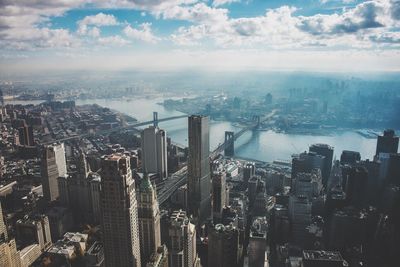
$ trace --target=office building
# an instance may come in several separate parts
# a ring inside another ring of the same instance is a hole
[[[77,232],[68,232],[63,235],[63,238],[54,243],[45,253],[45,255],[49,260],[52,264],[52,266],[74,266],[77,259],[83,257],[88,245],[88,234],[84,234]]]
[[[145,267],[150,258],[151,255],[156,252],[157,248],[161,246],[160,219],[160,213],[157,198],[156,192],[151,183],[147,174],[145,174],[140,184],[138,192],[138,221],[139,225],[140,245],[141,258],[142,266]]]
[[[340,159],[340,163],[343,165],[347,164],[352,165],[353,165],[360,161],[361,160],[361,156],[359,152],[355,151],[353,151],[343,150]]]
[[[292,156],[292,174],[291,172],[292,184],[293,184],[295,178],[299,172],[308,173],[315,169],[319,169],[321,170],[321,172],[324,167],[325,157],[317,154],[318,153],[312,152],[304,152],[300,154]]]
[[[291,235],[293,243],[300,246],[304,245],[307,239],[307,232],[306,228],[311,222],[311,212],[312,204],[306,196],[300,195],[302,196],[290,196],[289,201],[289,217],[291,224]]]
[[[0,266],[9,267],[19,267],[20,265],[20,259],[18,251],[17,251],[15,239],[9,239],[5,222],[3,218],[3,214],[1,204],[0,202]]]
[[[188,120],[189,125],[188,130],[189,141],[188,174],[188,210],[190,215],[193,215],[199,225],[203,224],[207,218],[209,218],[211,214],[211,190],[209,153],[210,149],[209,142],[209,124],[208,117],[192,115]]]
[[[398,151],[399,141],[399,137],[395,135],[395,131],[391,129],[388,129],[384,131],[383,135],[379,136],[378,135],[376,151],[376,156],[379,156],[380,153],[397,153]]]
[[[168,176],[168,170],[167,159],[168,161],[167,152],[167,140],[166,131],[158,128],[159,127],[150,126],[142,131],[141,135],[142,143],[142,168],[144,172],[150,173],[154,173],[158,174],[160,179],[166,179]]]
[[[40,256],[42,253],[42,251],[39,244],[35,243],[27,246],[20,250],[19,253],[21,267],[28,267],[32,265]]]
[[[352,167],[349,173],[346,178],[346,186],[345,190],[346,194],[346,199],[349,205],[352,205],[359,208],[365,207],[367,205],[368,173],[367,168],[359,166],[361,167]]]
[[[240,258],[239,249],[239,232],[234,226],[230,225],[225,226],[222,224],[218,224],[213,227],[209,233],[208,240],[208,267],[238,267],[239,262]]]
[[[243,178],[244,182],[246,185],[246,187],[249,180],[249,179],[255,175],[255,164],[253,163],[248,163],[244,166],[243,171]]]
[[[81,150],[76,161],[76,171],[72,172],[68,175],[58,178],[59,195],[59,199],[62,204],[71,208],[75,216],[76,220],[86,223],[91,223],[96,224],[100,222],[100,200],[101,178],[96,172],[91,172],[89,165],[86,159],[86,156]]]
[[[140,253],[140,246],[138,222],[138,214],[134,180],[132,176],[129,157],[121,154],[114,154],[107,156],[103,156],[101,160],[101,202],[103,239],[105,255],[105,265],[108,267],[137,267],[141,266]]]
[[[168,250],[166,246],[165,245],[161,245],[163,246],[158,247],[156,251],[150,256],[150,260],[147,262],[146,267],[169,267],[168,262]]]
[[[30,245],[34,243],[39,244],[41,252],[50,247],[52,243],[50,228],[49,220],[47,216],[43,215],[34,215],[30,216],[26,215],[23,219],[18,220],[16,223],[16,231],[18,240],[24,245]]]
[[[265,266],[267,239],[268,225],[265,217],[255,217],[250,229],[250,233],[248,249],[247,251],[248,255],[248,266],[255,267],[263,267]]]
[[[214,172],[212,178],[212,192],[213,196],[212,201],[213,202],[212,209],[214,223],[220,223],[222,218],[222,211],[226,203],[227,194],[226,189],[226,176],[225,172]]]
[[[25,120],[23,120],[23,124],[22,126],[18,128],[18,133],[20,145],[25,146],[33,146],[35,145],[33,131],[33,127],[26,124]]]
[[[60,143],[57,143],[44,147],[42,155],[41,164],[41,171],[43,190],[44,199],[49,202],[58,199],[59,195],[58,181],[58,177],[62,177],[67,174],[66,161],[65,153],[64,144]]]
[[[170,218],[169,235],[169,266],[178,267],[200,267],[200,260],[197,255],[196,240],[196,231],[195,226],[189,220],[185,211],[179,210],[174,212],[173,212]]]
[[[332,167],[332,162],[333,158],[334,148],[326,144],[314,144],[310,146],[309,151],[315,153],[324,157],[324,159],[323,168],[321,169],[322,177],[322,182],[325,187],[327,186],[328,179],[329,179]]]

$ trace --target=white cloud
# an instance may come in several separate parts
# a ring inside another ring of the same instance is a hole
[[[119,24],[117,20],[114,15],[109,14],[105,14],[101,12],[95,15],[87,16],[85,17],[81,20],[77,22],[78,26],[77,33],[80,35],[85,35],[87,34],[94,37],[99,36],[100,32],[99,28],[97,27],[106,26],[112,26],[117,25]],[[90,28],[92,27],[90,26],[98,26],[96,27]]]
[[[218,7],[216,6],[221,6],[226,4],[230,4],[236,2],[240,2],[240,0],[214,0],[212,4],[213,6]]]
[[[143,23],[139,25],[139,28],[135,28],[131,27],[131,25],[126,26],[123,31],[124,33],[127,37],[139,40],[150,43],[157,43],[160,39],[153,34],[151,27],[151,23]]]

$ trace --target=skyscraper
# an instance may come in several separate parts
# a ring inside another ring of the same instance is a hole
[[[56,143],[51,145],[44,147],[42,155],[41,166],[41,171],[43,190],[44,197],[46,201],[51,201],[56,200],[59,196],[58,177],[64,177],[67,173],[66,162],[64,144],[60,143]]]
[[[140,243],[138,229],[138,223],[137,204],[135,192],[135,183],[131,171],[129,157],[121,154],[115,154],[102,157],[101,164],[101,201],[103,238],[105,255],[105,265],[108,267],[137,267],[141,266],[140,251]]]
[[[139,187],[138,196],[138,220],[139,224],[140,246],[141,258],[142,266],[146,266],[149,261],[152,254],[157,252],[157,248],[161,246],[160,219],[160,213],[156,193],[151,183],[147,174],[146,173]]]
[[[191,224],[185,212],[181,210],[173,212],[170,218],[169,237],[170,244],[169,249],[169,266],[178,267],[200,267],[200,261],[197,255],[196,242],[196,231],[195,226]]]
[[[208,267],[237,267],[239,260],[239,231],[234,226],[230,225],[225,226],[222,224],[218,224],[209,232],[208,249]]]
[[[376,156],[379,156],[379,153],[397,153],[399,144],[399,137],[395,135],[395,131],[391,129],[387,129],[382,136],[378,136],[376,151]]]
[[[323,168],[321,169],[322,175],[322,182],[324,186],[327,186],[328,179],[329,179],[332,167],[332,162],[333,158],[334,148],[326,144],[314,144],[310,146],[309,150],[310,152],[314,152],[319,155],[324,157],[324,159]]]
[[[18,132],[20,144],[24,146],[33,146],[35,145],[34,141],[33,128],[32,126],[28,126],[24,119],[24,124],[23,126],[18,128]]]
[[[210,189],[211,185],[210,176],[210,172],[209,153],[210,149],[209,144],[209,126],[208,117],[193,115],[188,118],[189,142],[188,175],[188,208],[189,214],[193,215],[197,220],[197,224],[202,224],[211,214],[211,204]]]
[[[141,135],[142,141],[142,152],[143,166],[143,170],[148,173],[157,173],[162,180],[168,177],[167,158],[167,140],[166,131],[158,128],[159,127],[150,126],[142,131]]]
[[[222,212],[224,205],[225,207],[226,199],[226,173],[224,172],[217,172],[213,174],[212,183],[212,191],[213,197],[212,199],[213,203],[212,207],[214,223],[218,222],[219,223],[221,222],[222,216]]]
[[[0,202],[0,266],[3,267],[19,267],[20,265],[20,259],[18,251],[17,251],[15,239],[9,239],[7,232],[6,226],[3,217],[2,208]]]

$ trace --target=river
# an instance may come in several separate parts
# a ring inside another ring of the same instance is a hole
[[[330,135],[308,135],[277,133],[273,131],[255,131],[246,133],[235,142],[235,156],[270,162],[277,159],[284,160],[290,160],[292,154],[302,152],[308,149],[311,144],[318,143],[325,143],[334,147],[334,157],[339,159],[340,155],[343,150],[350,150],[359,151],[363,159],[372,159],[376,148],[376,139],[368,139],[352,131],[337,132]],[[96,104],[125,113],[136,118],[140,121],[151,120],[153,115],[152,112],[157,110],[159,118],[180,115],[184,113],[169,109],[156,103],[163,102],[164,98],[159,97],[150,99],[144,98],[128,100],[115,100],[101,99],[79,100],[75,101],[77,105],[90,104]],[[159,126],[164,129],[174,142],[187,145],[187,119],[180,119],[161,123]],[[210,128],[210,145],[212,149],[218,146],[218,144],[224,141],[224,131],[236,131],[240,130],[229,122],[223,121],[211,121]],[[5,103],[24,104],[31,103],[35,105],[44,101],[8,101]]]

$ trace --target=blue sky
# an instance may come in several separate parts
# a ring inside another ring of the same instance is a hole
[[[129,69],[162,70],[196,68],[227,70],[257,69],[270,70],[355,71],[399,71],[400,64],[400,0],[290,0],[107,0],[5,0],[0,2],[0,70],[12,72],[53,69],[63,70],[94,69]]]

